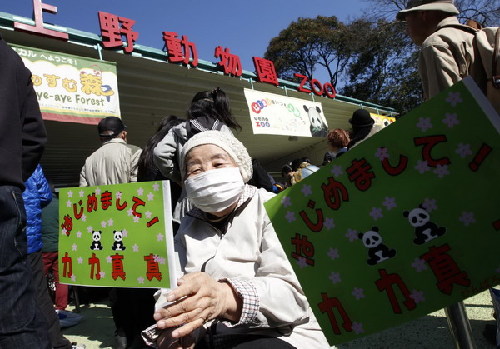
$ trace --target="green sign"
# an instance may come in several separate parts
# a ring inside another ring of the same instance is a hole
[[[171,225],[170,190],[169,181],[132,183],[91,187],[78,187],[61,189],[59,195],[60,202],[59,211],[60,227],[59,250],[59,275],[61,283],[73,285],[154,288],[160,287],[169,288],[175,278],[169,271],[173,263],[173,237]]]
[[[500,119],[471,80],[464,80],[425,103],[314,174],[281,193],[266,204],[266,208],[286,252],[303,287],[312,308],[330,344],[339,344],[416,318],[471,296],[500,282],[500,185],[498,181],[500,177]]]

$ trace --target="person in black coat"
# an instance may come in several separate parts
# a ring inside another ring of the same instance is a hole
[[[39,162],[46,142],[46,133],[31,78],[31,73],[24,65],[21,59],[6,43],[0,35],[0,208],[0,279],[0,348],[33,348],[48,349],[52,348],[48,335],[47,325],[40,310],[36,304],[35,290],[32,281],[31,265],[27,262],[27,243],[25,231],[26,217],[22,198],[23,182],[29,178]]]

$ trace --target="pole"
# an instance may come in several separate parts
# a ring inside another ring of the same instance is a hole
[[[447,315],[448,326],[452,334],[457,349],[476,349],[474,341],[472,337],[472,333],[471,328],[463,302],[458,302],[445,308],[446,317]]]

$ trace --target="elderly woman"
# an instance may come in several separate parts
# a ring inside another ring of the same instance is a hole
[[[157,310],[154,316],[157,322],[156,328],[146,331],[155,344],[161,348],[219,348],[330,348],[310,308],[306,298],[279,241],[263,205],[273,194],[246,184],[252,173],[251,160],[244,146],[232,135],[215,131],[206,131],[193,136],[183,147],[180,167],[187,194],[195,207],[182,220],[178,233],[175,238],[175,247],[184,276],[178,280],[178,287],[160,296],[156,304],[172,303]]]

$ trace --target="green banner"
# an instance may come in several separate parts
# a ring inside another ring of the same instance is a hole
[[[339,344],[414,319],[471,296],[500,282],[500,185],[497,180],[500,176],[500,119],[476,86],[467,79],[444,91],[309,177],[281,193],[266,204],[267,211],[320,324],[331,344]]]
[[[91,124],[97,124],[102,118],[110,116],[120,117],[120,109],[117,80],[116,63],[103,61],[90,58],[71,55],[64,53],[48,51],[35,48],[21,46],[11,44],[12,48],[19,54],[27,68],[32,72],[32,80],[42,114],[45,120]]]
[[[171,223],[170,189],[168,181],[119,184],[93,187],[78,187],[61,189],[59,195],[60,202],[59,209],[60,228],[59,249],[59,282],[72,285],[153,288],[161,287],[169,288],[176,276],[169,272],[173,263],[173,237]]]

